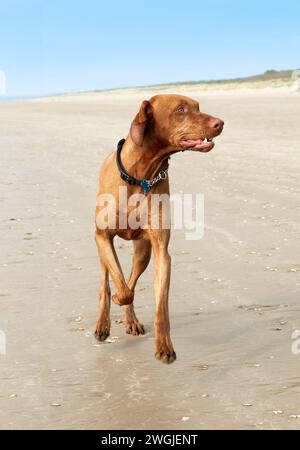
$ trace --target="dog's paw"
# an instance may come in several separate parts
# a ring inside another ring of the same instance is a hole
[[[145,334],[145,330],[143,325],[141,322],[140,323],[136,317],[132,317],[128,319],[125,319],[125,329],[127,334],[137,335],[141,335]]]
[[[134,298],[134,294],[130,289],[126,289],[124,292],[116,294],[115,293],[112,297],[113,302],[120,306],[128,305],[132,303]]]
[[[164,363],[169,364],[173,363],[176,359],[176,354],[173,348],[169,348],[166,346],[162,346],[162,347],[157,349],[155,355],[156,359],[157,359]]]
[[[107,326],[103,327],[97,327],[94,333],[95,339],[101,342],[106,340],[109,336],[110,335],[110,331],[108,327]]]

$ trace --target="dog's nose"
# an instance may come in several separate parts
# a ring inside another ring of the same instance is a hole
[[[221,121],[223,120],[217,118],[213,118],[210,122],[209,124],[210,128],[212,128],[216,131],[220,131],[222,130],[224,125],[224,121]]]

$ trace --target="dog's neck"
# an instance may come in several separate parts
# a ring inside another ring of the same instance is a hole
[[[134,143],[129,134],[124,144],[122,150],[122,162],[128,174],[138,179],[151,179],[162,169],[166,168],[166,162],[171,154],[175,151],[168,147],[162,147],[157,143],[151,140],[147,139],[144,140],[142,147],[138,146]]]

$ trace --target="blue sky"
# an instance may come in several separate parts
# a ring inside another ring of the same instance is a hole
[[[159,83],[174,81],[228,78],[259,73],[268,69],[291,69],[300,67],[300,0],[273,1],[201,0],[104,0],[68,1],[2,0],[0,4],[0,69],[5,70],[7,81],[7,95],[32,95]]]

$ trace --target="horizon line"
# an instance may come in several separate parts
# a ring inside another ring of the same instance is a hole
[[[186,85],[206,84],[235,82],[258,81],[262,81],[262,76],[266,80],[273,80],[272,75],[276,75],[283,74],[287,75],[292,73],[295,69],[268,69],[261,73],[250,75],[243,77],[238,77],[221,79],[197,80],[191,80],[167,82],[144,85],[133,85],[116,87],[106,88],[97,88],[80,91],[69,91],[49,93],[16,95],[0,96],[0,101],[3,101],[39,98],[57,96],[77,94],[82,94],[113,91],[131,89],[143,89],[167,86]]]

